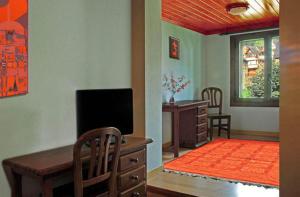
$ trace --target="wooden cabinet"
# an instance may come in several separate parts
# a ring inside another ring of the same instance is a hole
[[[197,147],[203,144],[207,143],[207,119],[208,105],[208,101],[196,100],[186,100],[182,101],[179,101],[172,104],[168,103],[163,104],[163,112],[172,112],[172,127],[173,139],[174,149],[173,147],[175,157],[179,156],[178,155],[178,149],[179,145],[183,147],[192,148]]]

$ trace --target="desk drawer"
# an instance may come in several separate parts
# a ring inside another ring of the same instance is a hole
[[[125,174],[120,175],[118,179],[118,180],[120,191],[125,191],[123,190],[129,189],[129,188],[139,184],[145,180],[146,176],[145,164],[143,166],[135,170],[129,172]]]
[[[208,109],[206,105],[204,106],[199,106],[198,109],[197,114],[200,115],[207,114],[208,110],[207,112]]]
[[[207,114],[202,114],[204,115],[198,115],[196,116],[197,120],[197,124],[202,124],[207,123]]]
[[[207,141],[207,133],[200,133],[202,134],[197,134],[197,142],[200,143],[206,141]]]
[[[122,192],[120,195],[120,197],[144,197],[148,196],[146,194],[146,186],[144,181],[143,183],[142,183],[135,187],[126,191]]]
[[[129,169],[133,169],[144,164],[146,160],[145,158],[146,154],[145,155],[145,150],[141,150],[141,151],[136,152],[126,155],[120,157],[119,164],[119,172],[121,172]]]
[[[197,134],[206,133],[207,131],[207,123],[203,123],[205,124],[198,124],[197,127]]]

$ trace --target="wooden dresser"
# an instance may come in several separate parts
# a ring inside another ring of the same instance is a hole
[[[7,159],[2,162],[4,170],[8,180],[11,190],[12,197],[17,197],[21,196],[26,197],[37,197],[41,196],[46,197],[53,197],[53,188],[73,182],[73,145],[62,147],[26,155],[20,156],[13,158]],[[117,186],[119,197],[135,197],[146,196],[146,154],[147,144],[152,143],[151,139],[132,137],[126,137],[127,142],[121,145],[120,156],[118,167],[118,181]],[[88,150],[85,154],[89,154]]]
[[[165,103],[163,105],[163,112],[172,112],[172,128],[174,147],[175,151],[174,152],[176,158],[178,155],[178,147],[176,147],[177,142],[182,147],[192,148],[200,146],[203,144],[207,143],[207,125],[208,101],[196,100],[185,100],[181,101],[173,103],[175,104]]]

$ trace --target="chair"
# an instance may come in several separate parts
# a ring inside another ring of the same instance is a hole
[[[217,110],[219,111],[216,113],[209,113],[208,116],[210,127],[209,131],[210,135],[210,140],[212,140],[213,134],[213,129],[214,127],[218,127],[218,135],[219,137],[222,129],[227,131],[227,135],[228,139],[230,139],[231,119],[231,115],[222,113],[222,99],[223,97],[222,90],[216,87],[209,87],[202,90],[201,95],[203,100],[207,100],[209,101],[208,108],[218,109]],[[218,120],[218,124],[214,124],[214,120]],[[221,121],[223,120],[227,121],[224,123]]]
[[[74,191],[75,197],[105,196],[112,197],[117,196],[116,192],[117,190],[116,186],[117,170],[118,163],[120,155],[121,135],[119,130],[115,128],[109,127],[111,128],[105,128],[95,129],[88,132],[82,135],[77,141],[74,146],[73,152],[74,162]],[[98,187],[99,183],[103,183],[107,183],[107,189],[102,194],[96,193],[104,186]],[[84,145],[88,145],[90,148],[90,154],[83,154]],[[112,138],[114,142],[112,144]]]

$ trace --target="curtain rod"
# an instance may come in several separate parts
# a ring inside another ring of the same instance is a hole
[[[268,31],[279,30],[279,27],[275,28],[261,29],[249,31],[240,32],[232,33],[224,33],[218,35],[240,35],[252,33],[255,33]]]

